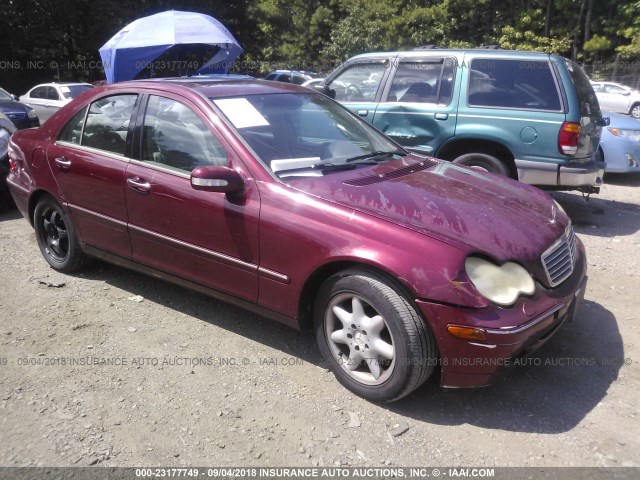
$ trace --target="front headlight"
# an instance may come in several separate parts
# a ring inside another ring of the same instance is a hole
[[[478,257],[468,257],[465,262],[465,267],[467,275],[480,294],[495,303],[501,306],[509,306],[514,304],[518,297],[522,294],[530,295],[534,293],[535,289],[535,285],[531,276],[524,267],[514,262],[508,262],[500,266]]]
[[[640,140],[640,130],[634,130],[622,129],[610,127],[608,129],[610,133],[611,133],[615,136],[626,138],[632,141],[639,142]]]
[[[31,119],[36,118],[38,117],[37,112],[33,109],[31,109],[27,111],[27,117]]]

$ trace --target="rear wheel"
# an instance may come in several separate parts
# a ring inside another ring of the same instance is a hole
[[[496,157],[482,153],[468,153],[460,156],[453,160],[453,163],[482,169],[488,172],[507,177],[510,176],[508,167]]]
[[[37,241],[42,254],[51,267],[62,272],[71,272],[76,271],[83,267],[88,261],[87,257],[81,249],[78,243],[73,225],[65,211],[53,198],[47,195],[39,200],[34,212],[34,225]]]
[[[316,337],[320,351],[338,380],[348,389],[360,396],[373,401],[393,401],[401,398],[419,387],[432,373],[437,362],[437,348],[433,334],[412,305],[391,283],[381,276],[360,270],[349,270],[333,276],[324,283],[318,295],[315,307]]]
[[[640,119],[640,103],[638,103],[633,105],[630,111],[630,114],[633,118]]]

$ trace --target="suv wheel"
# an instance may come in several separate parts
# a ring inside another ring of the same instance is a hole
[[[470,167],[474,167],[482,169],[488,172],[507,177],[509,177],[509,171],[506,165],[497,158],[488,154],[480,153],[470,153],[468,154],[462,155],[453,160],[454,163]]]

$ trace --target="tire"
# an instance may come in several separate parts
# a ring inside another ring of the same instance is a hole
[[[471,167],[478,167],[488,172],[507,177],[509,177],[510,173],[508,167],[496,157],[482,153],[471,153],[469,154],[462,155],[453,160],[454,163]]]
[[[88,258],[81,249],[77,240],[74,227],[69,217],[59,204],[50,196],[46,195],[39,200],[34,212],[34,225],[37,242],[42,254],[51,267],[58,271],[67,273],[78,271],[88,263]]]
[[[355,394],[371,401],[391,402],[406,396],[424,383],[434,370],[438,359],[437,346],[432,332],[412,305],[393,284],[377,274],[359,270],[347,270],[329,278],[321,287],[315,303],[314,316],[317,343],[323,357],[340,383]]]
[[[630,114],[633,118],[640,119],[640,103],[636,103],[631,107]]]

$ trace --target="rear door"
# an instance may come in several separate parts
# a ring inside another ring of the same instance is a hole
[[[405,147],[432,156],[439,146],[455,135],[457,106],[453,93],[460,89],[455,88],[456,78],[456,59],[452,57],[437,56],[419,57],[398,58],[392,69],[390,78],[382,94],[381,102],[377,106],[373,119],[373,125]]]
[[[629,112],[630,91],[615,84],[605,83],[603,86],[603,91],[598,98],[601,109],[625,114]],[[599,100],[601,96],[604,100]]]
[[[334,99],[339,102],[370,123],[373,123],[374,116],[377,105],[382,95],[382,88],[389,74],[393,59],[382,57],[375,58],[360,59],[348,65],[333,77],[329,79],[326,85],[335,93]]]
[[[72,214],[82,242],[124,257],[131,257],[131,249],[126,225],[127,219],[124,190],[126,169],[129,159],[132,133],[129,122],[137,107],[138,95],[132,93],[107,96],[95,101],[75,114],[62,129],[56,142],[47,150],[47,159]]]
[[[255,182],[204,113],[182,96],[163,94],[148,94],[139,137],[135,142],[138,150],[126,173],[126,194],[133,259],[154,268],[249,301],[258,301],[258,266],[259,254],[258,229],[260,202]],[[236,169],[245,177],[245,195],[237,198],[218,193],[195,190],[190,183],[191,170],[202,165],[221,165]]]
[[[23,97],[22,101],[33,108],[37,112],[38,116],[42,119],[42,117],[48,118],[49,114],[46,112],[47,96],[47,89],[50,87],[44,86],[40,86],[35,88],[29,93],[29,97]]]

